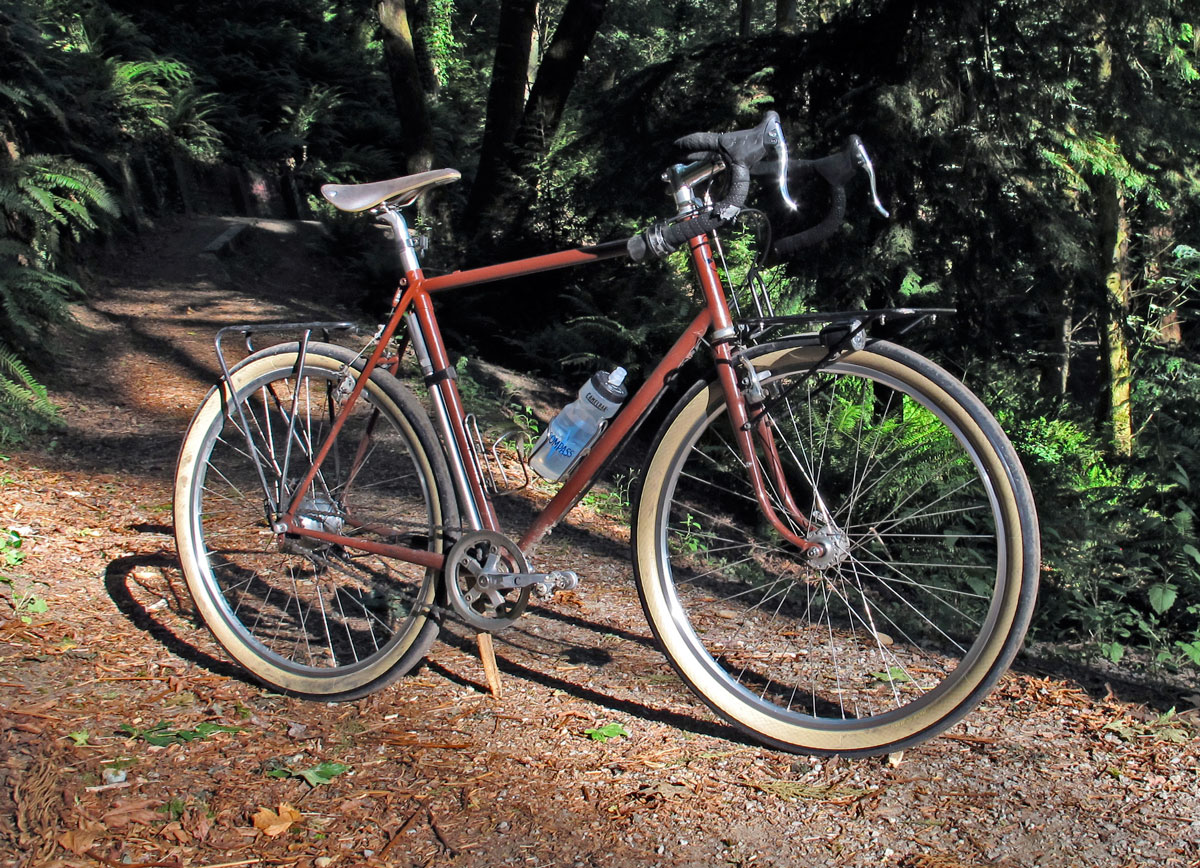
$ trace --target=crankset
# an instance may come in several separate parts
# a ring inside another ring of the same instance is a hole
[[[510,626],[526,611],[531,593],[536,590],[540,597],[547,598],[557,589],[570,590],[578,585],[578,577],[573,571],[563,570],[547,573],[530,573],[526,558],[515,543],[500,533],[486,530],[465,533],[452,548],[446,558],[445,579],[448,596],[454,610],[464,622],[480,631],[497,632]]]

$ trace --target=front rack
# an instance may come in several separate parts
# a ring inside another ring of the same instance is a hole
[[[898,320],[904,321],[894,337],[902,336],[926,321],[935,322],[937,317],[957,314],[956,308],[903,308],[893,308],[822,312],[777,316],[759,316],[741,320],[739,324],[753,335],[758,336],[771,329],[825,324],[826,328],[842,326],[854,328],[855,332]]]

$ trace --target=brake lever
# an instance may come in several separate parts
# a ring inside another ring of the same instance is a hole
[[[792,211],[797,211],[799,207],[797,202],[791,197],[788,185],[788,171],[789,163],[787,145],[780,120],[776,117],[774,121],[768,128],[766,132],[766,138],[769,143],[774,145],[779,165],[778,178],[778,184],[780,196],[785,206]]]
[[[874,207],[880,215],[886,218],[890,217],[890,213],[883,205],[878,194],[877,183],[873,165],[862,141],[858,136],[853,135],[850,142],[852,158],[857,165],[865,170],[868,176],[871,199]]]

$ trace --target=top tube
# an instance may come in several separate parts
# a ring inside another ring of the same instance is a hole
[[[628,256],[627,239],[605,243],[523,259],[421,279],[422,288],[431,293],[466,286],[477,285],[600,261]]]

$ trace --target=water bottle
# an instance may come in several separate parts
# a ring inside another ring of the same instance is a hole
[[[580,390],[578,399],[565,407],[555,417],[535,445],[530,465],[539,475],[550,481],[556,481],[573,466],[580,456],[598,437],[604,421],[614,416],[627,394],[623,383],[626,376],[626,369],[619,367],[610,373],[601,371],[588,380]]]

